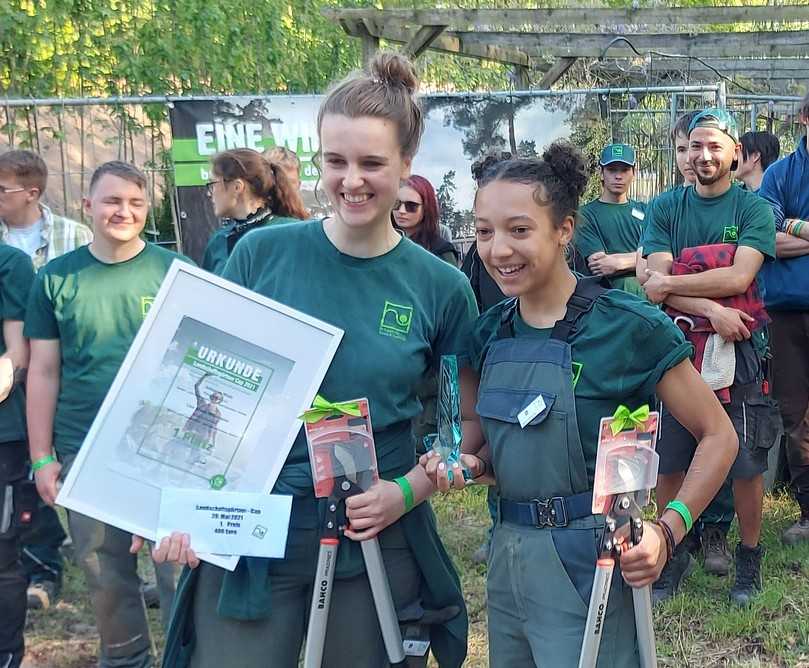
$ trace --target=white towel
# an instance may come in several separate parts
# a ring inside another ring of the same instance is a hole
[[[733,341],[727,341],[715,332],[707,340],[702,361],[701,376],[713,391],[729,387],[733,384],[736,363],[735,352],[735,345]]]

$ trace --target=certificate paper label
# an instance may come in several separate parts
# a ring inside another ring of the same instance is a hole
[[[284,558],[292,501],[292,496],[208,491],[169,488],[162,491],[157,541],[179,530],[191,536],[191,545],[195,552],[271,558]]]
[[[546,408],[546,402],[540,393],[527,407],[525,407],[518,415],[518,420],[522,428],[524,428],[537,416]]]

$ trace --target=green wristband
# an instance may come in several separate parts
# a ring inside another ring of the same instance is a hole
[[[690,531],[693,525],[693,520],[689,508],[682,502],[678,500],[673,500],[667,504],[666,509],[670,509],[679,514],[685,524],[686,532]]]
[[[51,454],[43,457],[34,462],[31,467],[33,472],[37,472],[38,471],[46,466],[51,463],[58,462],[55,456]]]
[[[403,494],[404,500],[404,505],[405,513],[409,512],[414,507],[415,503],[414,495],[412,487],[409,481],[405,476],[401,476],[393,480],[400,488]]]

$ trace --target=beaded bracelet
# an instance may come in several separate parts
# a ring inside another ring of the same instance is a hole
[[[673,558],[675,547],[675,543],[672,529],[665,520],[657,519],[653,523],[661,528],[666,544],[667,562]]]

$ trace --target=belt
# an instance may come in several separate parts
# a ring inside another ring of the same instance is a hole
[[[499,503],[501,521],[520,525],[531,526],[538,528],[559,528],[568,526],[570,521],[587,517],[592,515],[592,503],[593,495],[591,491],[565,497],[560,496],[521,502],[500,498]]]

